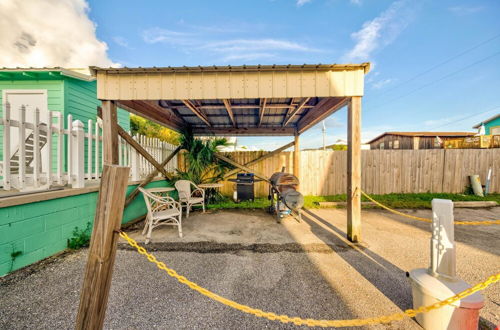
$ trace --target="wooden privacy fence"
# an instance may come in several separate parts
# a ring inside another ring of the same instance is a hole
[[[500,149],[430,149],[428,150],[362,150],[362,189],[370,194],[443,192],[456,193],[462,193],[469,184],[468,175],[479,174],[484,185],[488,169],[492,167],[492,179],[489,192],[500,192]],[[347,151],[301,151],[300,172],[300,191],[306,195],[330,195],[346,193]],[[282,152],[250,167],[254,170],[268,176],[285,166],[287,172],[293,172],[293,152]],[[233,152],[229,155],[238,163],[243,164],[260,157],[267,152]],[[267,196],[268,186],[264,181],[256,184],[256,195],[260,197]],[[222,190],[223,194],[230,196],[233,191],[233,183],[225,181]]]

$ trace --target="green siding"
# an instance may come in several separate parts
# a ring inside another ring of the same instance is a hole
[[[485,123],[485,134],[489,135],[490,133],[490,128],[498,126],[500,126],[500,117],[498,118],[497,118],[488,122],[489,123]]]
[[[96,90],[96,81],[88,82],[69,78],[65,78],[64,84],[65,85],[66,115],[70,114],[73,116],[73,120],[79,120],[83,122],[86,130],[88,121],[90,118],[95,124],[96,118],[96,108],[102,103],[97,99]],[[126,130],[130,129],[129,113],[119,108],[118,113],[118,123]]]
[[[0,80],[0,116],[3,116],[3,90],[8,89],[22,89],[29,90],[27,89],[40,90],[47,90],[48,102],[48,109],[52,111],[64,112],[64,85],[62,80]],[[0,126],[0,145],[3,140],[3,126]],[[3,160],[3,148],[0,148],[0,159]],[[55,152],[54,148],[53,152]]]
[[[67,247],[67,240],[71,238],[75,226],[83,230],[88,222],[93,222],[98,192],[90,193],[49,200],[40,202],[0,208],[0,277],[6,274],[11,270],[16,270],[43,259],[63,250]],[[125,210],[123,217],[123,224],[142,215],[147,212],[143,197],[140,193]],[[171,186],[168,182],[162,180],[150,183],[147,187],[158,187]],[[13,261],[10,253],[21,250],[22,254]],[[128,187],[128,194],[134,189],[135,185]]]
[[[96,81],[89,82],[62,76],[51,79],[40,80],[25,78],[18,80],[8,80],[4,79],[0,80],[0,114],[1,117],[3,113],[2,89],[26,89],[47,90],[48,100],[48,110],[62,112],[64,117],[64,127],[67,128],[67,115],[71,114],[74,120],[79,120],[83,122],[85,132],[87,132],[88,124],[90,118],[95,126],[97,106],[101,104],[97,97],[96,91],[97,85]],[[129,112],[118,108],[118,122],[126,131],[130,130]],[[56,170],[57,150],[57,143],[54,138],[52,147],[53,161],[53,170]],[[63,165],[65,170],[67,170],[66,158],[67,144],[67,137],[64,138],[63,159]],[[3,126],[0,126],[0,146],[3,140]],[[3,148],[0,148],[0,160],[3,160]],[[87,152],[85,152],[85,167],[87,167]],[[86,138],[84,143],[87,144]]]

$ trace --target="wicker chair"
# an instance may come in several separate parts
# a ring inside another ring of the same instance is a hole
[[[204,213],[205,211],[205,191],[197,186],[192,182],[188,180],[178,180],[175,184],[175,188],[177,189],[179,197],[179,201],[182,207],[186,207],[186,217],[189,217],[189,213],[192,206],[197,205],[201,205]],[[192,190],[192,188],[193,187],[196,189]]]
[[[145,244],[148,244],[151,238],[152,229],[162,225],[169,225],[178,226],[179,237],[183,237],[182,230],[182,208],[179,202],[175,201],[172,197],[166,196],[161,196],[153,193],[143,188],[139,188],[143,195],[145,200],[148,212],[147,215],[144,228],[142,234],[146,234],[146,239]]]

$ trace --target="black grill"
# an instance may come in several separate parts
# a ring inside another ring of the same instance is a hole
[[[236,200],[237,202],[249,200],[254,201],[254,187],[255,179],[253,173],[238,173],[236,179],[230,179],[229,181],[235,182],[235,187],[237,195]]]

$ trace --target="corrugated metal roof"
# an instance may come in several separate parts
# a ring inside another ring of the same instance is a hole
[[[290,64],[286,65],[264,65],[216,66],[202,66],[158,67],[135,67],[131,68],[127,67],[117,68],[108,67],[108,68],[92,66],[90,67],[91,71],[94,76],[98,71],[109,73],[123,74],[130,73],[153,73],[186,72],[233,72],[256,71],[273,71],[277,70],[284,71],[322,70],[332,70],[336,71],[347,70],[351,70],[363,68],[366,75],[370,69],[370,63],[367,62],[359,64],[310,64],[294,65]]]

